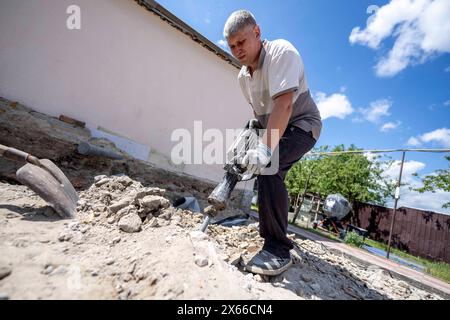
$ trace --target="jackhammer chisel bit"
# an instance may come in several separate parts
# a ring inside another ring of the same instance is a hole
[[[229,198],[239,179],[237,175],[227,172],[221,183],[215,188],[208,198],[209,206],[205,209],[204,214],[204,220],[201,226],[200,231],[205,232],[212,218],[216,216],[218,213],[226,208],[226,204]]]

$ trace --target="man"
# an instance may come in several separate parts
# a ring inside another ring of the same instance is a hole
[[[259,174],[257,178],[260,234],[265,241],[262,250],[245,266],[249,272],[267,275],[277,275],[287,270],[292,263],[290,252],[294,244],[287,238],[288,212],[288,195],[284,181],[287,171],[305,154],[314,147],[322,128],[320,113],[309,92],[301,57],[292,44],[284,40],[262,41],[260,29],[251,12],[244,10],[240,10],[233,13],[228,19],[224,28],[224,34],[232,53],[243,66],[238,77],[239,83],[246,99],[252,107],[256,118],[260,125],[267,130],[256,148],[248,151],[243,161],[248,171]],[[277,174],[267,175],[261,172],[270,163],[272,155],[278,152],[279,157]]]

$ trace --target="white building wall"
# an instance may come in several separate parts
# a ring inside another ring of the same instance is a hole
[[[203,121],[203,131],[215,127],[224,132],[226,128],[240,128],[253,114],[241,94],[237,79],[238,70],[131,0],[0,0],[0,95],[11,100],[15,100],[45,113],[55,116],[63,114],[88,123],[90,128],[100,127],[148,147],[152,150],[148,161],[168,167],[167,161],[176,142],[171,142],[171,135],[174,129],[183,128],[193,131],[195,120]],[[218,182],[223,175],[221,165],[186,165],[173,169]],[[66,27],[67,7],[74,4],[81,8],[81,30],[70,30]]]

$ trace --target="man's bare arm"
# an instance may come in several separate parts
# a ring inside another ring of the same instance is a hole
[[[278,145],[281,137],[282,137],[287,127],[290,118],[292,113],[292,108],[294,92],[290,91],[292,92],[285,93],[281,95],[274,100],[275,104],[271,114],[269,117],[266,134],[265,132],[262,142],[268,146],[273,152]]]

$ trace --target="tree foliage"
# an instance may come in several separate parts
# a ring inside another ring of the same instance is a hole
[[[428,192],[432,192],[434,193],[438,190],[442,190],[450,193],[450,169],[445,170],[438,170],[434,173],[426,176],[422,178],[423,187],[417,188],[413,188],[411,189],[420,193]],[[450,208],[450,202],[448,202],[443,204],[442,208]],[[444,157],[450,162],[450,156]]]

